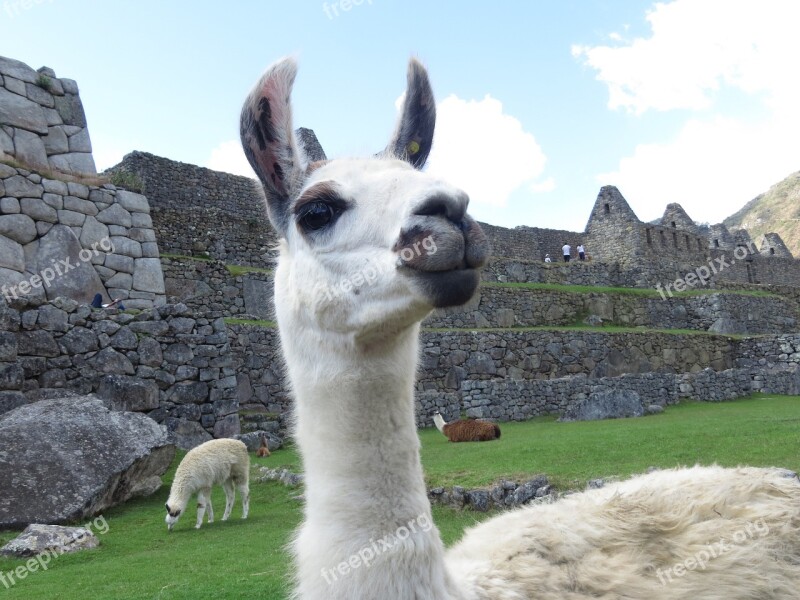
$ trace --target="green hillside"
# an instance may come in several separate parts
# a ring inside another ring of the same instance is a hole
[[[724,225],[731,231],[741,228],[747,229],[752,239],[756,240],[765,233],[774,232],[779,234],[789,249],[795,257],[800,256],[800,171],[790,175],[780,182],[774,185],[766,192],[758,196],[749,202],[741,209],[723,221]]]

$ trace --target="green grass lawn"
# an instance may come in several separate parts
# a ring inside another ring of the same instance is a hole
[[[624,476],[645,470],[649,466],[667,467],[702,463],[774,465],[800,470],[800,397],[760,397],[718,404],[688,403],[668,408],[664,414],[644,418],[581,423],[557,423],[552,417],[502,425],[501,440],[478,444],[451,444],[435,428],[421,431],[423,461],[429,485],[462,485],[469,487],[488,484],[501,478],[526,478],[544,471],[560,489],[582,487],[588,478]],[[302,492],[276,483],[251,483],[251,512],[248,521],[241,521],[238,497],[231,519],[194,529],[194,506],[193,502],[172,533],[166,532],[164,504],[178,459],[153,497],[133,501],[103,513],[109,526],[99,549],[51,559],[48,570],[33,572],[7,590],[0,582],[0,599],[110,600],[143,599],[235,599],[253,597],[279,600],[286,597],[290,563],[285,547],[301,517],[300,502],[293,497]],[[434,518],[447,545],[458,539],[464,528],[487,517],[483,514],[435,507]],[[252,458],[252,463],[299,469],[299,458],[294,448],[286,448],[265,459]],[[219,520],[224,508],[224,493],[216,488],[212,497]],[[7,573],[25,561],[0,559],[0,571]],[[14,537],[16,532],[0,532],[0,544]]]

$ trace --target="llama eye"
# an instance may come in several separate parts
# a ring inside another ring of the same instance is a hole
[[[313,202],[304,208],[299,216],[298,221],[302,228],[307,231],[315,231],[323,228],[331,223],[341,210],[324,202]]]

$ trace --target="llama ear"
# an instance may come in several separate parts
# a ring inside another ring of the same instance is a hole
[[[404,159],[418,169],[424,165],[431,150],[435,125],[436,110],[435,102],[426,69],[418,60],[412,58],[409,63],[407,75],[407,86],[402,113],[395,132],[385,151],[386,154]]]
[[[298,194],[305,176],[292,127],[290,96],[297,71],[297,65],[293,58],[286,58],[269,67],[247,98],[242,109],[240,124],[240,135],[243,148],[249,162],[263,184],[266,195],[269,219],[280,235],[285,235],[289,222],[288,207],[290,199]]]

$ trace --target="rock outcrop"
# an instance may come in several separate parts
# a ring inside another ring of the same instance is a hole
[[[0,528],[20,527],[33,523],[62,523],[89,517],[136,496],[153,494],[161,485],[160,476],[166,471],[175,454],[175,448],[168,443],[165,428],[143,414],[110,411],[96,396],[66,395],[62,398],[43,400],[17,408],[0,416],[0,480],[3,484],[0,494]]]

